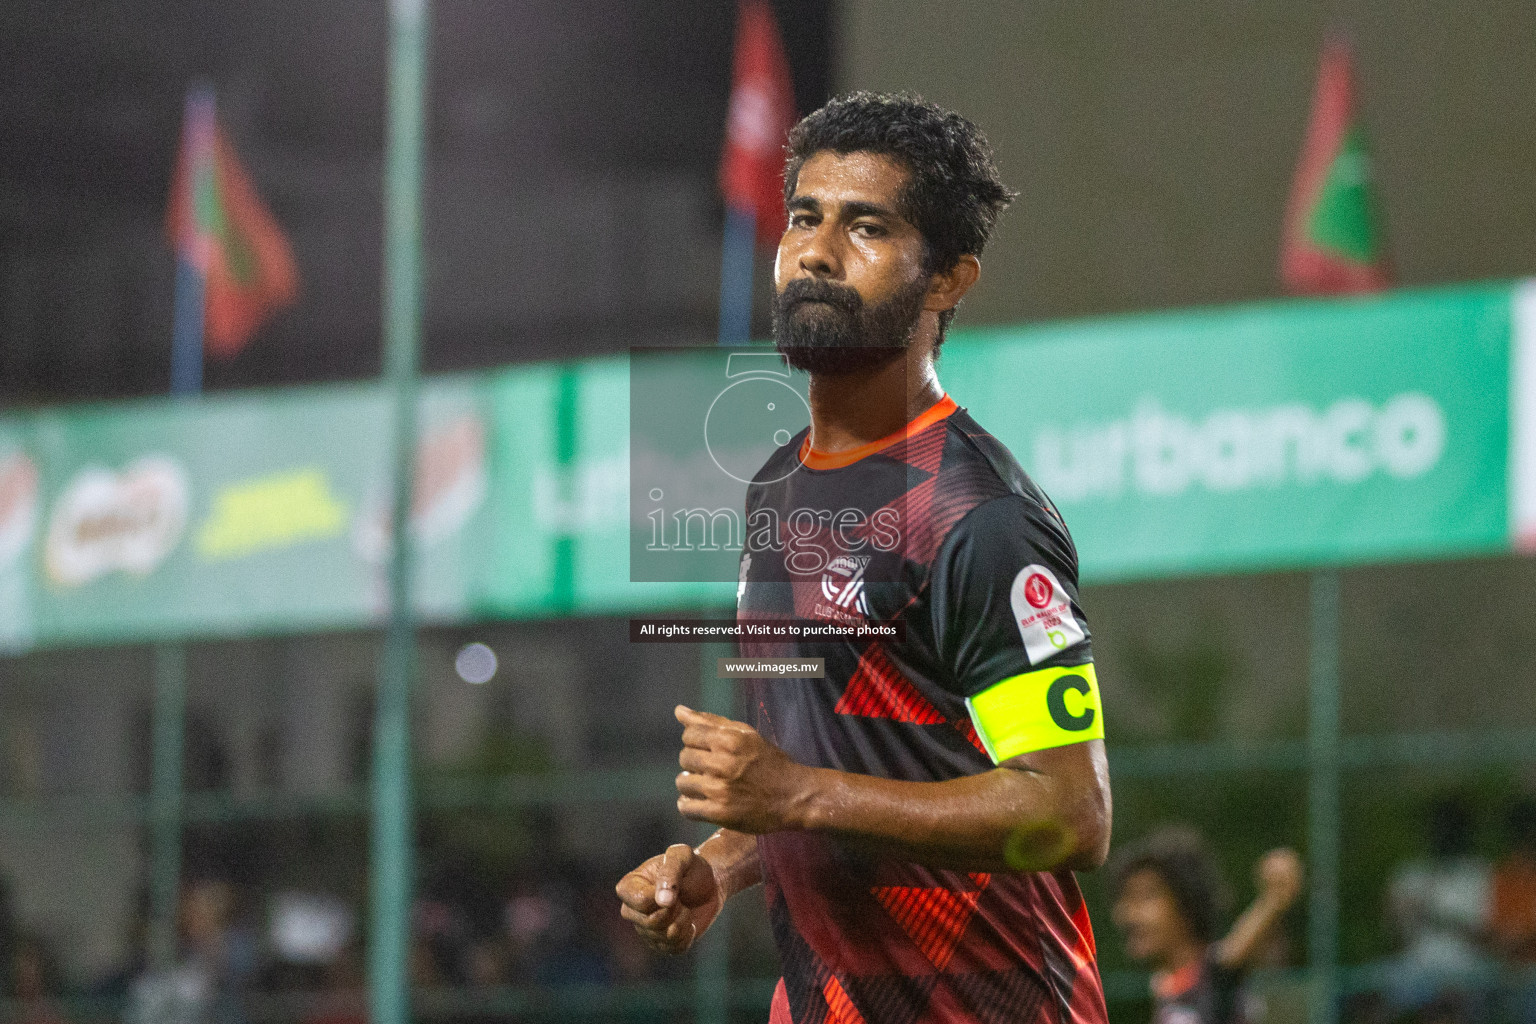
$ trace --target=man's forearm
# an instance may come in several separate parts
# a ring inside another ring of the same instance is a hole
[[[1083,869],[1099,866],[1106,854],[1109,825],[1107,777],[1101,749],[1093,752],[1097,773],[1106,775],[1102,783],[1010,765],[980,774],[941,782],[909,782],[814,768],[798,827],[834,833],[876,850],[938,867],[977,871]]]
[[[758,856],[756,837],[722,827],[697,848],[696,852],[710,864],[723,900],[762,881],[761,865]]]
[[[1287,847],[1267,852],[1255,867],[1260,893],[1253,903],[1241,914],[1227,935],[1216,944],[1215,957],[1217,963],[1228,968],[1242,968],[1252,966],[1264,944],[1274,933],[1285,913],[1300,895],[1304,878],[1304,867],[1297,853]]]
[[[802,829],[829,832],[892,855],[932,865],[971,871],[1081,869],[1097,867],[1107,854],[1111,813],[1108,772],[1102,740],[1093,740],[1016,755],[991,772],[939,782],[909,782],[802,765],[746,724],[679,706],[676,714],[685,727],[680,762],[678,810],[685,816],[751,835]]]
[[[1262,944],[1271,934],[1290,905],[1291,900],[1272,894],[1263,894],[1239,916],[1228,935],[1218,942],[1214,952],[1216,961],[1222,966],[1235,969],[1251,966]]]

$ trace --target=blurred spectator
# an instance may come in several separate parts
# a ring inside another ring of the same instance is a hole
[[[243,1024],[245,1018],[240,1001],[256,970],[255,943],[250,935],[234,926],[234,890],[224,881],[205,879],[188,884],[182,894],[178,912],[182,948],[175,968],[145,973],[133,984],[125,1017],[126,1024]]]
[[[10,980],[13,994],[19,1006],[15,1024],[66,1024],[66,1020],[52,1000],[59,990],[55,959],[43,941],[33,936],[21,936],[15,942],[13,948],[11,976]]]
[[[442,946],[431,938],[418,932],[413,932],[408,950],[410,979],[411,986],[420,989],[438,988],[449,984],[448,967]]]
[[[1496,866],[1492,875],[1489,931],[1496,951],[1510,963],[1528,967],[1536,966],[1536,799],[1523,798],[1510,807],[1506,820],[1506,836],[1511,850]]]
[[[1526,975],[1517,981],[1511,1002],[1511,1017],[1518,1024],[1536,1024],[1536,799],[1524,798],[1511,805],[1506,818],[1506,837],[1510,850],[1494,869],[1491,882],[1490,933],[1494,948],[1507,965]]]
[[[566,860],[555,868],[555,883],[547,890],[554,906],[550,926],[534,953],[535,982],[549,986],[608,985],[612,983],[613,973],[603,935],[602,923],[611,913],[607,904],[608,888],[600,877],[585,864]]]
[[[1392,979],[1389,1003],[1393,1009],[1415,1011],[1428,1020],[1453,1022],[1480,1019],[1491,966],[1485,950],[1490,892],[1490,870],[1487,862],[1473,853],[1475,819],[1466,797],[1454,793],[1433,801],[1428,812],[1429,857],[1403,863],[1394,871],[1388,887],[1388,912],[1404,946],[1390,972]]]
[[[507,939],[499,933],[478,938],[469,947],[466,958],[466,980],[469,985],[477,987],[497,987],[507,985],[510,979],[510,948]]]
[[[1271,850],[1254,867],[1259,896],[1239,917],[1225,937],[1218,938],[1225,892],[1214,861],[1198,834],[1185,829],[1165,829],[1118,856],[1113,873],[1116,894],[1112,918],[1124,935],[1129,956],[1154,968],[1151,987],[1155,1002],[1154,1024],[1233,1024],[1249,1018],[1241,990],[1246,974],[1272,950],[1281,919],[1301,891],[1303,871],[1299,857],[1290,849]]]
[[[1487,862],[1473,854],[1474,816],[1466,799],[1458,794],[1437,799],[1430,807],[1428,818],[1429,857],[1401,864],[1394,872],[1388,890],[1389,912],[1403,942],[1402,960],[1413,969],[1433,975],[1454,976],[1485,969],[1488,963],[1483,949],[1488,919],[1490,872]]]
[[[271,992],[324,991],[333,987],[336,964],[345,956],[355,937],[356,922],[352,907],[334,897],[290,890],[278,893],[269,901],[267,943],[269,958],[261,976],[260,989]]]

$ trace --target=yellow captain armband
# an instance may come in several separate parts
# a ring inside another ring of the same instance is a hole
[[[1094,666],[1091,662],[1084,665],[1048,668],[1020,674],[1003,680],[965,701],[974,725],[990,757],[997,764],[1020,754],[1077,743],[1104,737],[1103,715]]]

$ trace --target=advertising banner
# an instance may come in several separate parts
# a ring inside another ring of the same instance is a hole
[[[1492,551],[1509,544],[1507,476],[1510,432],[1511,290],[1503,286],[1205,311],[962,335],[946,344],[939,372],[948,390],[1010,448],[1058,505],[1077,542],[1085,580],[1102,581],[1170,574],[1280,568]]]
[[[387,590],[389,463],[385,449],[386,397],[372,387],[344,387],[50,411],[0,422],[0,642],[12,649],[44,644],[277,631],[361,625],[382,617]],[[423,394],[417,497],[411,520],[422,552],[417,581],[419,608],[430,618],[454,619],[474,612],[483,589],[481,553],[491,541],[487,502],[490,462],[489,411],[498,380],[456,378],[436,381]]]
[[[1057,503],[1076,538],[1086,582],[1522,550],[1536,531],[1536,300],[1530,286],[1481,286],[1325,302],[1303,302],[953,334],[938,365],[945,389],[1008,446]],[[0,649],[354,627],[381,622],[387,590],[389,468],[386,393],[371,384],[45,410],[0,418]],[[754,363],[724,351],[662,352],[434,379],[423,386],[412,531],[419,549],[415,599],[425,622],[638,611],[716,611],[731,604],[741,523],[717,546],[755,461],[808,421],[803,377],[782,375],[770,348]]]

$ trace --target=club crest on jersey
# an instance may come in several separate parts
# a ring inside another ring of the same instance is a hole
[[[821,585],[822,596],[841,614],[855,612],[867,618],[869,614],[864,576],[872,557],[865,555],[841,555],[833,558],[822,574]]]
[[[1073,614],[1067,597],[1053,573],[1043,565],[1031,564],[1020,570],[1013,582],[1010,594],[1010,604],[1031,664],[1040,664],[1085,639],[1085,633]]]

